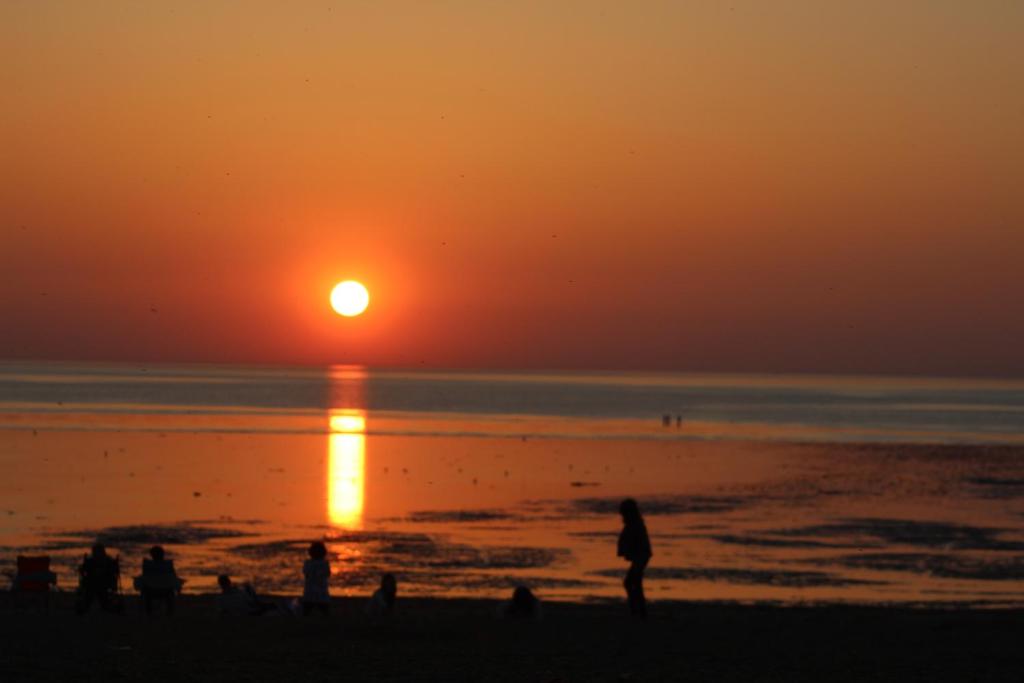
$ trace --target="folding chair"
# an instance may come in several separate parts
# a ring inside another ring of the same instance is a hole
[[[55,586],[57,582],[57,575],[50,570],[51,557],[47,556],[23,556],[19,555],[16,560],[17,570],[13,583],[12,590],[16,597],[16,605],[29,599],[36,598],[40,599],[48,612],[49,606],[49,597],[51,585]]]

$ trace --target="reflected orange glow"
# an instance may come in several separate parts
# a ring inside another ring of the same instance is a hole
[[[332,411],[330,415],[330,433],[328,438],[327,513],[330,524],[349,528],[361,527],[364,505],[365,469],[365,414],[361,411]]]

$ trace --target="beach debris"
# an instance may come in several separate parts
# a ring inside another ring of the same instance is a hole
[[[201,497],[201,492],[197,491],[195,491],[192,493],[193,497],[197,497],[196,498]]]

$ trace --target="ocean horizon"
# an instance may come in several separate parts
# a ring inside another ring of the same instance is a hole
[[[260,367],[232,365],[0,362],[0,429],[129,429],[244,432],[327,433],[331,411],[363,411],[377,418],[367,425],[367,434],[475,436],[494,435],[543,438],[738,439],[805,441],[955,443],[1019,443],[1024,441],[1024,380],[834,375],[504,371],[371,369],[358,366],[302,367]],[[120,417],[149,417],[125,424]]]

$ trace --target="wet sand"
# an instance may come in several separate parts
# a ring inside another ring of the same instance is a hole
[[[254,584],[261,592],[296,595],[302,588],[301,567],[310,541],[325,540],[331,555],[333,595],[357,596],[373,589],[383,572],[396,573],[405,597],[494,599],[524,582],[547,600],[577,601],[620,597],[623,564],[615,555],[619,503],[626,494],[640,500],[656,554],[648,571],[648,595],[659,600],[874,604],[952,602],[980,607],[1024,608],[1024,451],[1021,447],[908,444],[812,444],[744,442],[674,442],[365,437],[361,489],[331,477],[333,457],[344,463],[346,448],[332,440],[352,435],[306,436],[51,432],[0,432],[0,576],[13,572],[17,554],[50,555],[62,590],[73,590],[83,553],[98,539],[120,558],[126,586],[152,544],[165,546],[191,594],[213,591],[220,572]]]
[[[331,618],[230,618],[217,616],[212,595],[184,597],[174,618],[143,616],[132,601],[124,615],[93,614],[76,618],[71,609],[72,594],[57,594],[48,612],[15,611],[5,594],[0,602],[0,680],[8,682],[40,680],[223,680],[268,681],[294,680],[531,681],[881,681],[904,680],[951,681],[1017,681],[1024,670],[1023,611],[826,606],[822,607],[743,606],[724,603],[657,602],[646,624],[627,619],[621,603],[552,603],[545,606],[545,621],[536,624],[496,620],[496,602],[484,600],[407,599],[400,603],[401,612],[388,623],[371,623],[362,615],[362,600],[335,599]]]

